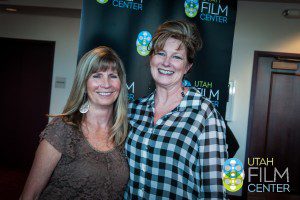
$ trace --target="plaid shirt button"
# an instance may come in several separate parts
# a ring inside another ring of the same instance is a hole
[[[145,172],[146,170],[146,166],[144,165],[143,164],[141,168],[143,169],[141,170]]]

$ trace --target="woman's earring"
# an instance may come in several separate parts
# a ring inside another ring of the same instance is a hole
[[[82,104],[79,110],[79,112],[83,114],[87,113],[90,107],[89,100],[87,98],[87,94],[85,94],[85,98],[83,99],[86,99],[85,103]]]

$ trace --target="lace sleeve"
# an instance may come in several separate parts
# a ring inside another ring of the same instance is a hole
[[[41,133],[39,137],[41,142],[44,138],[48,142],[57,150],[61,153],[64,154],[66,154],[68,150],[67,147],[68,129],[67,125],[68,126],[61,118],[57,117],[52,120],[51,121]]]

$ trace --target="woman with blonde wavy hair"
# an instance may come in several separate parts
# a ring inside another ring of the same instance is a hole
[[[126,159],[124,155],[124,142],[126,138],[128,126],[127,121],[127,97],[126,76],[122,61],[116,53],[109,47],[101,46],[86,53],[81,59],[78,65],[72,89],[62,114],[58,115],[50,115],[55,118],[50,122],[40,135],[41,140],[37,150],[33,164],[20,199],[122,199],[124,190],[128,179],[129,173]]]

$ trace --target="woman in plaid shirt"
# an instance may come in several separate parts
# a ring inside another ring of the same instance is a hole
[[[130,179],[125,194],[124,199],[224,199],[226,195],[222,183],[222,166],[227,156],[225,137],[225,126],[224,121],[211,102],[201,95],[198,90],[192,87],[188,88],[182,85],[183,76],[192,68],[196,51],[200,49],[202,45],[200,35],[195,25],[185,21],[167,21],[160,26],[153,37],[153,43],[150,53],[150,65],[151,73],[157,89],[147,97],[137,100],[129,105],[129,114],[131,129],[126,144],[126,148],[130,169]]]

